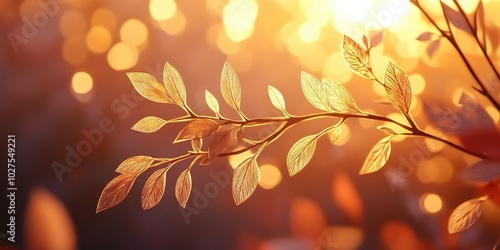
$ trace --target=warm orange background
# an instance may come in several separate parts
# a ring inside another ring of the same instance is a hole
[[[128,197],[120,205],[95,215],[95,209],[100,193],[106,184],[117,175],[114,171],[123,160],[134,155],[150,155],[156,157],[175,157],[190,149],[189,143],[171,145],[182,124],[168,124],[155,134],[142,134],[129,129],[143,116],[154,115],[167,119],[183,115],[182,110],[175,106],[149,102],[136,94],[125,72],[147,72],[161,79],[162,68],[166,61],[178,69],[186,85],[189,105],[199,113],[211,114],[203,97],[207,89],[219,99],[222,113],[233,118],[238,117],[222,100],[219,88],[220,73],[226,60],[237,72],[242,86],[242,109],[248,117],[279,116],[267,97],[267,85],[273,85],[283,93],[290,114],[318,113],[306,100],[300,87],[300,71],[341,82],[351,93],[361,109],[398,119],[402,117],[387,101],[384,89],[374,82],[355,76],[344,63],[340,47],[343,32],[360,42],[362,33],[386,28],[383,42],[371,52],[375,73],[382,77],[388,62],[392,61],[408,73],[415,94],[411,111],[421,128],[460,143],[454,134],[445,135],[433,128],[424,114],[424,104],[441,103],[454,110],[463,91],[477,98],[498,128],[500,116],[491,105],[471,88],[473,80],[453,48],[443,39],[439,53],[430,60],[426,54],[426,43],[415,39],[424,31],[434,31],[417,9],[405,1],[393,0],[342,1],[338,0],[267,0],[142,1],[48,0],[25,0],[0,2],[0,29],[5,37],[0,40],[1,104],[2,130],[4,134],[15,134],[17,139],[18,239],[25,247],[60,246],[82,249],[439,249],[474,249],[490,248],[495,244],[499,221],[497,208],[489,202],[480,221],[464,233],[452,235],[447,234],[447,221],[452,210],[463,201],[480,196],[473,185],[462,182],[458,177],[461,171],[478,160],[441,144],[419,138],[408,138],[393,144],[393,152],[386,167],[373,175],[358,176],[358,172],[370,148],[385,135],[375,128],[383,123],[351,119],[342,128],[341,138],[333,144],[322,138],[312,161],[302,172],[292,178],[288,176],[285,160],[289,148],[300,138],[320,131],[333,121],[328,120],[299,125],[263,152],[258,161],[261,166],[262,180],[254,195],[241,206],[234,206],[230,185],[215,181],[213,176],[232,175],[231,166],[244,158],[220,159],[208,167],[195,167],[192,172],[193,188],[200,191],[205,199],[193,192],[188,204],[196,213],[191,215],[187,224],[174,195],[175,180],[186,165],[177,165],[167,175],[167,190],[159,206],[144,212],[140,210],[140,193],[150,171],[138,178]],[[88,139],[84,134],[102,131],[102,140],[91,147],[79,163],[58,178],[53,168],[56,161],[66,166],[67,153]],[[496,64],[499,56],[500,1],[485,1],[490,52]],[[498,85],[473,46],[464,38],[464,50],[498,98]],[[267,126],[249,135],[256,139],[268,135],[273,127]],[[478,1],[462,1],[467,12],[472,13]],[[437,18],[440,14],[435,6],[427,5],[431,15]]]

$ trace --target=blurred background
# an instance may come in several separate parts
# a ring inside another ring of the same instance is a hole
[[[470,87],[476,84],[453,48],[444,38],[436,55],[429,60],[427,43],[415,40],[422,32],[435,30],[408,0],[364,0],[352,1],[330,0],[209,0],[197,1],[151,0],[147,1],[87,0],[8,0],[0,2],[0,29],[4,37],[0,41],[0,100],[1,130],[3,135],[16,134],[17,195],[16,200],[16,244],[9,244],[5,234],[0,234],[1,249],[366,249],[492,249],[499,235],[500,216],[495,205],[487,201],[480,221],[463,233],[448,235],[447,226],[450,213],[463,201],[480,196],[485,188],[460,181],[461,171],[479,160],[440,143],[420,138],[396,138],[388,164],[377,173],[361,176],[357,174],[370,148],[385,135],[375,128],[383,123],[366,120],[350,120],[341,127],[341,138],[333,143],[321,138],[311,163],[293,179],[288,176],[285,161],[289,148],[300,138],[317,132],[336,121],[324,120],[298,125],[262,153],[258,160],[262,178],[253,196],[239,207],[234,204],[229,183],[233,169],[245,156],[220,158],[209,166],[193,168],[193,191],[186,209],[181,209],[174,196],[175,181],[185,166],[180,164],[169,170],[165,195],[159,205],[147,211],[141,211],[140,198],[142,188],[151,171],[140,176],[125,200],[117,206],[96,215],[97,200],[106,184],[118,174],[113,171],[123,160],[132,156],[175,157],[190,149],[189,143],[171,145],[183,124],[169,124],[154,134],[142,134],[129,129],[141,118],[152,114],[168,120],[184,114],[177,106],[149,102],[136,93],[125,72],[147,72],[160,79],[165,61],[178,69],[186,85],[189,105],[198,113],[211,114],[204,100],[205,89],[211,91],[221,102],[221,113],[237,119],[237,114],[223,104],[218,82],[225,61],[238,73],[242,88],[242,109],[248,117],[280,116],[267,97],[267,85],[273,85],[283,93],[289,113],[300,115],[318,112],[306,100],[300,87],[300,71],[341,82],[352,94],[360,108],[404,122],[401,115],[389,104],[383,88],[376,83],[356,76],[345,65],[340,46],[343,33],[360,42],[362,35],[384,30],[382,43],[371,51],[376,76],[381,77],[390,60],[409,74],[414,94],[410,111],[424,130],[461,144],[467,143],[460,135],[471,128],[484,134],[473,138],[491,138],[492,133],[497,136],[500,116],[493,106]],[[463,109],[463,92],[476,101],[474,113],[481,114],[483,123],[454,117],[444,125],[425,115],[426,105],[452,111]],[[500,19],[495,16],[500,10],[500,1],[484,0],[489,51],[496,64],[500,55]],[[497,98],[499,83],[480,57],[477,49],[461,30],[456,32],[464,38],[464,51]],[[444,25],[438,1],[422,1],[431,16]],[[264,138],[277,128],[269,125],[254,131],[250,139]],[[478,1],[461,1],[467,13],[474,13]],[[483,150],[481,141],[474,140],[468,144],[478,150]],[[2,224],[7,223],[7,213],[1,212]],[[7,199],[2,198],[3,207],[8,207]]]

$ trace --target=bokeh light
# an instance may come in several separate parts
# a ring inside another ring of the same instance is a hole
[[[158,24],[163,31],[170,35],[178,35],[179,33],[183,31],[186,26],[186,19],[183,13],[179,11],[177,11],[172,17],[166,20],[160,20],[159,19]]]
[[[101,26],[93,26],[89,31],[86,36],[86,44],[89,50],[94,53],[96,54],[100,54],[105,52],[110,48],[112,41],[112,37],[110,32],[105,27]]]
[[[72,88],[75,93],[80,94],[85,94],[91,91],[93,87],[93,80],[91,76],[91,75],[86,72],[78,72],[73,75],[71,83]]]
[[[282,176],[280,171],[276,166],[268,164],[264,164],[259,167],[260,173],[261,178],[259,182],[259,186],[265,189],[272,189],[278,185],[281,181],[282,180]]]
[[[326,218],[324,213],[322,209],[319,204],[312,200],[304,197],[299,197],[292,200],[290,207],[290,229],[293,236],[300,237],[306,237],[314,239],[322,232],[326,225]]]
[[[421,196],[419,200],[419,203],[422,210],[427,213],[433,214],[437,213],[442,210],[443,206],[443,202],[441,198],[441,197],[436,194],[428,193],[426,193]]]
[[[254,154],[249,150],[239,154],[235,155],[231,155],[228,157],[228,161],[232,168],[232,169],[236,169],[242,161],[249,157],[250,157]],[[240,148],[236,148],[235,150],[242,149],[242,147],[238,147]]]
[[[121,42],[116,44],[108,51],[107,57],[108,65],[115,70],[119,71],[128,69],[133,67],[136,65],[139,55],[137,48],[125,43]]]
[[[337,140],[333,142],[332,143],[337,146],[341,146],[345,144],[350,141],[351,136],[351,132],[349,127],[348,127],[345,123],[340,126],[340,130],[341,132]]]
[[[253,33],[254,27],[254,23],[257,16],[258,10],[258,6],[256,0],[248,0],[244,1],[238,0],[230,0],[224,9],[223,14],[223,21],[226,33],[230,39],[234,42],[239,42],[244,40],[250,37]]]
[[[91,19],[91,25],[94,26],[101,26],[111,31],[115,30],[117,26],[117,18],[115,14],[110,9],[104,8],[100,8],[93,13]]]
[[[150,0],[149,5],[149,11],[153,19],[158,20],[156,21],[161,21],[169,19],[174,16],[177,10],[177,5],[175,1],[173,0]]]
[[[419,163],[417,167],[417,176],[420,181],[424,183],[444,183],[450,180],[453,175],[453,167],[451,162],[446,158],[442,156],[436,156],[429,159],[424,160]]]
[[[136,47],[140,46],[146,42],[148,38],[148,30],[145,24],[139,20],[135,19],[130,19],[123,23],[123,24],[120,29],[120,37],[121,41],[128,44],[132,46],[136,46]]]

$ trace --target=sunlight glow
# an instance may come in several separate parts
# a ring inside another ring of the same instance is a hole
[[[228,36],[232,41],[236,42],[240,42],[247,39],[252,36],[254,28],[254,23],[258,13],[258,3],[254,0],[248,0],[244,1],[238,0],[231,0],[224,9],[223,14],[223,19],[225,30]]]
[[[330,6],[332,13],[333,24],[338,31],[349,35],[354,38],[358,38],[367,30],[379,30],[383,28],[387,28],[393,26],[399,22],[410,8],[410,3],[405,0],[354,0],[350,1],[338,0],[330,0]]]
[[[320,35],[320,28],[313,22],[305,22],[300,26],[299,31],[299,36],[301,40],[307,43],[313,43],[317,41]]]

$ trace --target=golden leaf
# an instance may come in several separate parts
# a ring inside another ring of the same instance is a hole
[[[330,132],[330,136],[329,138],[331,142],[332,142],[336,141],[339,137],[341,133],[341,131],[340,127],[336,126],[338,127],[332,128],[334,129]]]
[[[148,156],[134,156],[125,160],[120,164],[116,170],[116,172],[121,173],[130,173],[137,174],[141,173],[146,170],[150,167],[154,160],[152,157]]]
[[[345,87],[331,80],[327,79],[321,79],[324,86],[328,100],[329,100],[329,104],[331,108],[337,110],[342,113],[358,114],[362,113],[356,104],[353,98]]]
[[[186,103],[186,90],[184,84],[180,75],[176,69],[167,62],[166,62],[164,67],[163,76],[164,85],[171,100],[176,104],[183,107]]]
[[[220,86],[222,95],[225,101],[234,109],[238,111],[240,110],[241,96],[241,89],[239,81],[237,76],[235,72],[230,65],[226,62],[223,69],[221,77]]]
[[[210,159],[214,159],[216,157],[220,154],[229,146],[231,137],[231,131],[229,128],[228,130],[224,130],[217,132],[211,141],[208,149],[209,157]]]
[[[394,130],[388,127],[383,126],[380,126],[376,128],[378,129],[389,135],[394,135],[397,133]]]
[[[381,140],[372,148],[367,157],[360,171],[360,174],[366,174],[378,171],[380,169],[385,165],[390,155],[391,149],[390,141],[393,135],[389,135],[391,136],[386,137]]]
[[[124,199],[128,194],[138,174],[128,173],[123,173],[109,182],[103,190],[99,199],[98,204],[96,210],[96,214],[111,207],[115,206],[124,200]]]
[[[286,163],[287,161],[287,166],[290,176],[294,175],[301,171],[310,161],[314,153],[316,147],[316,143],[319,135],[310,135],[303,138],[296,142],[291,148],[287,156]]]
[[[238,127],[235,134],[236,139],[237,143],[239,143],[243,140],[244,136],[244,131],[243,127]]]
[[[132,83],[137,92],[147,99],[154,102],[163,103],[171,103],[173,102],[169,96],[167,95],[165,87],[161,84],[152,76],[150,74],[137,72],[130,73],[126,73]]]
[[[208,119],[196,119],[190,123],[180,131],[179,135],[177,137],[174,141],[174,143],[175,143],[196,138],[200,138],[215,134],[219,126],[215,121]]]
[[[133,130],[144,133],[152,133],[157,131],[167,123],[167,121],[155,116],[149,116],[143,118],[133,125],[132,130]]]
[[[386,90],[387,94],[391,101],[399,110],[405,114],[408,114],[410,108],[412,96],[412,91],[409,79],[405,72],[393,63],[389,62],[389,64],[386,70],[384,82],[384,86]]]
[[[216,98],[207,90],[205,92],[205,100],[209,108],[216,114],[220,116],[220,113],[219,104]]]
[[[252,157],[247,158],[235,169],[233,178],[232,183],[232,192],[235,203],[239,205],[249,198],[252,195],[256,188],[260,179],[260,174],[257,162],[256,161],[255,156],[250,156]]]
[[[374,79],[373,73],[372,75],[371,70],[371,63],[368,51],[348,36],[344,35],[343,37],[342,48],[344,59],[349,68],[356,74],[362,77],[369,79]]]
[[[479,219],[482,212],[483,206],[483,199],[475,199],[469,200],[465,202],[460,205],[452,212],[448,225],[448,229],[449,233],[455,233],[460,232],[470,227]]]
[[[271,101],[274,107],[275,107],[282,112],[287,116],[289,116],[286,110],[285,109],[285,101],[280,91],[274,87],[270,85],[268,87],[268,94]]]
[[[191,175],[189,169],[185,169],[180,175],[176,183],[175,190],[175,195],[180,205],[184,208],[185,208],[190,195],[191,190],[192,186],[192,180]]]
[[[164,194],[166,185],[166,176],[167,170],[171,167],[167,167],[155,171],[148,179],[145,184],[142,191],[141,198],[141,205],[143,210],[149,209],[157,205],[162,198]]]
[[[192,147],[195,152],[200,152],[201,149],[203,144],[203,139],[201,138],[193,138],[191,141],[191,143]]]
[[[321,110],[326,111],[330,111],[327,97],[325,91],[321,82],[316,78],[310,74],[306,72],[301,72],[301,83],[302,89],[307,100],[315,107]]]

